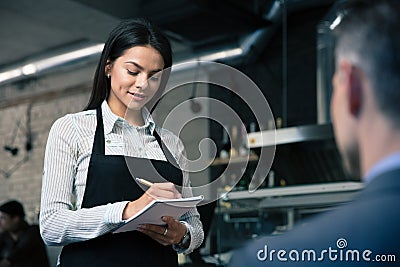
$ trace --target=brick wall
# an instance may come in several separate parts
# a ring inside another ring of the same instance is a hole
[[[44,152],[50,127],[56,119],[68,113],[77,112],[82,110],[87,102],[89,96],[87,88],[82,88],[82,93],[76,93],[66,96],[62,96],[52,99],[43,100],[11,106],[0,110],[0,203],[10,199],[18,199],[24,204],[27,216],[27,221],[31,223],[37,223],[40,202],[41,184],[43,166]],[[32,150],[28,151],[25,148],[27,140],[27,116],[29,108],[31,108],[31,117],[30,121],[32,141]],[[3,148],[9,146],[18,148],[18,153],[14,156]]]

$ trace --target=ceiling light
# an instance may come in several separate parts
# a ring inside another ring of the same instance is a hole
[[[35,65],[31,63],[32,64],[28,64],[22,67],[21,70],[23,75],[30,75],[36,73],[37,69]]]

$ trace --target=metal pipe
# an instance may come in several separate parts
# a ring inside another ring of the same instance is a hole
[[[79,63],[89,63],[101,54],[104,44],[102,43],[86,43],[78,47],[68,46],[68,50],[60,51],[56,54],[53,52],[47,53],[38,58],[18,63],[10,67],[0,70],[0,85],[2,85],[40,75],[44,73],[57,70],[62,67],[73,66]],[[250,64],[255,60],[263,50],[270,37],[277,28],[276,24],[279,23],[279,19],[282,14],[282,7],[279,0],[276,0],[262,17],[268,21],[272,22],[272,26],[256,30],[244,38],[238,45],[226,46],[206,52],[194,57],[185,59],[176,63],[176,64],[193,61],[195,64],[182,64],[185,69],[197,66],[196,62],[201,61],[217,61],[234,65],[240,63]],[[313,0],[309,1],[287,0],[289,9],[297,9],[304,5],[304,3],[317,5],[326,2],[330,2],[333,0]],[[181,70],[178,65],[177,70]]]
[[[79,64],[91,62],[101,54],[104,44],[100,43],[88,43],[86,42],[73,45],[69,45],[67,49],[59,49],[55,51],[51,51],[39,57],[33,58],[7,68],[0,71],[0,85],[26,79],[66,67],[75,66],[75,64]]]

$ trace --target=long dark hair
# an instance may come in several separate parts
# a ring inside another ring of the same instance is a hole
[[[163,93],[166,84],[168,80],[172,63],[172,53],[170,44],[168,40],[161,31],[161,30],[145,19],[133,19],[124,21],[117,25],[111,32],[105,44],[95,73],[92,92],[88,103],[84,110],[95,109],[101,105],[104,100],[108,98],[110,87],[110,81],[105,74],[105,67],[108,59],[113,62],[127,50],[135,46],[140,46],[149,45],[158,51],[161,55],[164,61],[164,69],[161,79],[160,86],[153,98],[145,105],[151,110]]]

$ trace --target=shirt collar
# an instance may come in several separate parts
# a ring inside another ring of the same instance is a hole
[[[400,152],[396,152],[386,157],[381,160],[370,169],[366,174],[364,178],[364,179],[367,183],[371,182],[374,178],[385,172],[387,172],[395,169],[400,168]]]
[[[103,115],[104,132],[107,134],[111,133],[115,125],[118,124],[122,125],[127,124],[126,120],[114,114],[111,110],[106,100],[104,100],[101,106]],[[143,126],[139,126],[136,128],[146,128],[149,130],[150,134],[153,134],[155,127],[155,123],[150,113],[146,107],[145,106],[142,110],[142,116],[144,120],[145,124]]]
[[[143,109],[142,107],[142,116],[144,120],[145,123],[144,127],[148,128],[152,136],[155,128],[155,123],[151,115],[151,114],[145,106]]]

